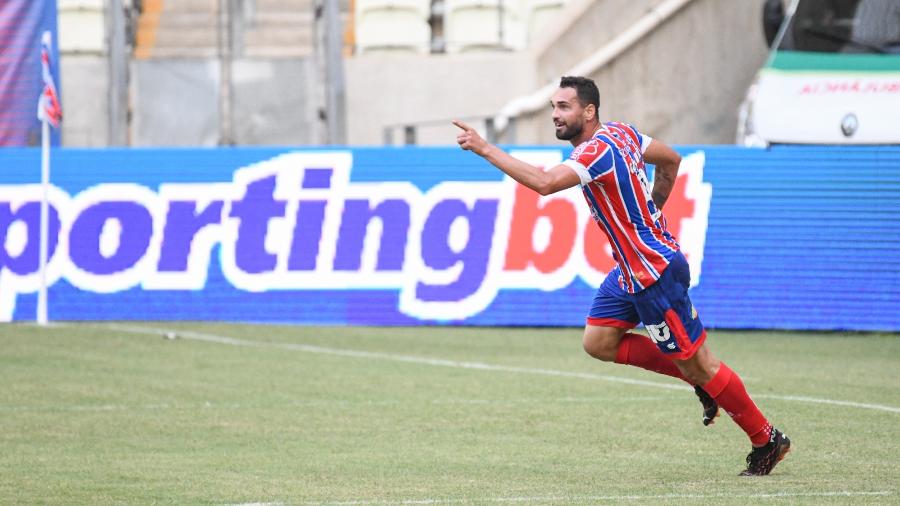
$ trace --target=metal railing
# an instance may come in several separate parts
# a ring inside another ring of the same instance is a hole
[[[424,127],[441,126],[449,124],[453,119],[464,121],[473,125],[477,130],[480,125],[481,131],[487,141],[492,143],[496,143],[501,140],[505,143],[512,144],[516,143],[515,126],[515,119],[510,119],[509,123],[501,138],[500,133],[496,127],[495,116],[469,116],[435,120],[427,120],[388,124],[383,127],[383,145],[388,146],[394,145],[394,134],[398,131],[402,131],[402,145],[412,146],[417,144],[418,130]]]

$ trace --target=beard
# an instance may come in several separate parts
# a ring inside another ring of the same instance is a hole
[[[575,125],[566,125],[562,130],[558,129],[556,130],[555,134],[558,139],[567,141],[572,139],[580,135],[583,131],[583,124],[577,124]]]

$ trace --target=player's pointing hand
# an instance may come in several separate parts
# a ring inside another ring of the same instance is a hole
[[[489,144],[478,134],[476,130],[467,124],[459,120],[453,120],[451,123],[461,129],[457,136],[457,141],[462,149],[471,151],[483,157]]]

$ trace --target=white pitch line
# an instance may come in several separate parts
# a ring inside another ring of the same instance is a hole
[[[206,402],[190,404],[115,404],[27,405],[0,405],[0,413],[63,412],[90,412],[178,410],[182,411],[203,410],[218,410],[265,409],[272,406],[263,404],[221,403]],[[626,403],[658,401],[667,399],[663,396],[631,396],[627,397],[568,397],[546,398],[494,399],[433,399],[424,401],[425,404],[438,405],[459,405],[496,406],[537,404],[542,405],[553,403],[576,404],[589,404],[620,402]],[[417,401],[401,400],[386,400],[382,401],[364,400],[357,401],[345,400],[309,400],[278,404],[280,408],[330,407],[387,406],[415,403]]]
[[[385,360],[434,366],[559,377],[596,380],[674,390],[689,390],[687,386],[633,379],[609,375],[538,368],[528,368],[476,362],[466,362],[453,360],[335,348],[301,344],[253,341],[196,332],[114,324],[107,324],[99,327],[123,332],[159,336],[165,336],[174,332],[179,338],[235,346],[279,349],[337,356]],[[900,413],[900,407],[886,405],[801,396],[765,394],[752,397],[857,408],[896,413]]]
[[[821,404],[869,409],[885,411],[889,412],[900,413],[900,408],[886,405],[861,403],[856,402],[817,398],[804,396],[780,395],[763,394],[759,395],[754,395],[751,397],[758,398],[766,398],[790,401],[804,402]]]
[[[308,506],[392,506],[451,504],[518,503],[552,502],[563,503],[570,503],[574,501],[600,501],[631,500],[635,501],[685,499],[733,499],[737,498],[756,499],[776,499],[810,497],[860,497],[889,496],[894,495],[894,491],[827,491],[825,492],[784,492],[740,494],[729,493],[711,494],[674,494],[640,495],[636,494],[618,495],[553,496],[491,497],[448,499],[431,498],[427,499],[385,500],[367,500],[308,502],[301,503]]]
[[[598,380],[676,390],[687,390],[686,386],[670,384],[605,375],[548,369],[508,366],[478,362],[469,362],[414,356],[325,347],[292,343],[280,343],[246,340],[195,332],[170,330],[147,327],[141,327],[110,324],[102,327],[109,329],[132,333],[160,336],[175,332],[178,338],[238,346],[281,349],[328,355],[385,360],[400,362],[456,368],[532,374],[550,376]]]

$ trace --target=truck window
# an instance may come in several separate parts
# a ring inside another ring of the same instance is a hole
[[[803,51],[837,53],[900,53],[900,0],[800,0],[792,17],[788,18],[784,35],[778,46],[779,50]]]

